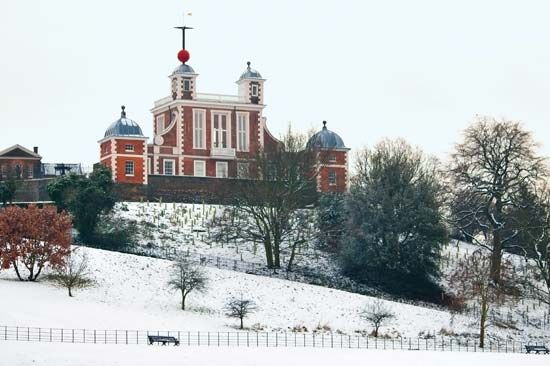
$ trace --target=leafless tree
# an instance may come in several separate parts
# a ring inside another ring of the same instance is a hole
[[[370,323],[374,327],[372,334],[374,337],[378,337],[380,327],[385,325],[395,318],[395,314],[382,300],[378,299],[371,304],[366,307],[361,313],[361,317]]]
[[[308,228],[309,221],[304,211],[305,206],[316,200],[316,162],[319,154],[305,150],[305,136],[295,134],[290,129],[281,142],[275,147],[261,151],[250,163],[248,180],[244,180],[227,191],[221,193],[229,204],[218,218],[212,221],[210,232],[210,240],[219,242],[237,240],[248,242],[262,243],[265,251],[266,263],[269,268],[281,268],[281,255],[284,249],[288,249],[290,253],[287,269],[291,268],[297,248],[309,239],[308,233],[312,234]]]
[[[180,257],[178,257],[172,267],[168,284],[171,289],[181,292],[181,309],[185,310],[186,299],[189,293],[193,291],[203,292],[207,289],[208,279],[204,268],[198,264],[193,262],[184,254],[180,254]]]
[[[95,282],[90,278],[89,265],[89,259],[86,252],[82,252],[78,249],[73,249],[67,257],[63,265],[58,267],[54,267],[54,272],[47,277],[50,280],[59,286],[67,289],[69,297],[73,297],[73,290],[86,288],[92,286]]]
[[[486,253],[485,249],[479,249],[467,258],[459,260],[455,269],[450,276],[449,281],[455,294],[477,302],[480,308],[480,316],[479,320],[480,328],[480,340],[479,347],[483,348],[485,343],[485,337],[489,313],[492,306],[504,302],[507,298],[518,296],[519,294],[514,282],[514,277],[513,268],[510,262],[503,260],[501,267],[501,280],[497,283],[492,280],[491,265],[491,256]]]
[[[258,308],[254,301],[249,299],[244,299],[242,295],[239,297],[233,297],[229,299],[226,303],[224,308],[226,316],[232,318],[238,318],[240,321],[240,329],[244,329],[244,325],[243,321],[248,315],[258,310]]]
[[[500,120],[488,117],[482,117],[465,130],[463,143],[457,144],[450,169],[450,185],[453,191],[451,207],[452,211],[452,223],[467,239],[491,252],[491,278],[496,282],[500,281],[501,264],[503,251],[511,246],[515,237],[519,234],[520,228],[514,226],[508,215],[511,209],[518,206],[522,186],[535,184],[546,171],[544,159],[537,155],[537,146],[530,132],[523,129],[519,122]]]
[[[518,240],[529,269],[525,282],[533,291],[537,299],[549,305],[550,305],[550,187],[546,184],[533,187],[526,193],[527,199],[525,203],[525,207],[520,209],[513,218],[522,229],[522,234]]]

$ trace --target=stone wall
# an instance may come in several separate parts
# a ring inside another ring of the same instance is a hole
[[[182,176],[148,175],[149,185],[119,183],[115,184],[115,191],[120,201],[140,202],[139,201],[161,202],[203,203],[221,204],[226,203],[231,196],[231,192],[246,189],[247,185],[257,184],[256,182],[247,180]],[[26,202],[49,201],[50,199],[47,193],[47,184],[55,178],[43,178],[45,179],[26,180],[20,181],[14,202]],[[316,188],[312,186],[312,193]],[[308,204],[312,202],[304,202]]]

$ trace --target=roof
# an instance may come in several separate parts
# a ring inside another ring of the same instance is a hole
[[[186,64],[180,64],[173,72],[173,74],[195,74],[195,73],[194,69],[190,66]]]
[[[334,132],[327,129],[326,125],[326,121],[323,121],[323,126],[322,130],[313,135],[308,141],[306,145],[307,149],[347,149],[342,139],[339,135]]]
[[[139,125],[134,121],[126,117],[125,106],[122,106],[121,117],[110,125],[106,131],[104,137],[120,136],[143,137],[143,133]]]
[[[1,151],[0,152],[0,158],[15,158],[36,159],[42,159],[41,155],[38,154],[18,144],[14,145]]]
[[[251,63],[249,60],[247,63],[247,69],[241,74],[240,79],[240,80],[245,79],[262,79],[262,77],[260,73],[257,70],[253,69],[250,67]]]

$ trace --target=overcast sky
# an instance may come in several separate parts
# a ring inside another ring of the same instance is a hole
[[[190,64],[199,75],[198,92],[237,94],[236,81],[249,59],[265,78],[266,115],[270,129],[277,137],[291,123],[296,130],[320,129],[323,119],[353,149],[374,144],[385,137],[401,137],[444,159],[476,114],[521,120],[542,144],[541,152],[550,156],[550,3],[546,1],[407,1],[308,1],[286,0],[268,1],[160,0],[154,1],[0,0],[0,149],[19,143],[30,148],[38,145],[44,162],[81,162],[89,166],[98,160],[98,142],[111,122],[118,118],[121,104],[126,104],[128,116],[139,123],[147,136],[152,137],[152,119],[149,110],[155,100],[169,95],[170,85],[167,77],[178,64],[176,55],[181,46],[180,33],[171,27],[181,25],[183,12],[192,12],[185,22],[196,28],[188,33],[187,48],[191,54]]]

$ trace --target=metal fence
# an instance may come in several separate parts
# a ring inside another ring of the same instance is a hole
[[[148,344],[148,335],[176,337],[182,346],[280,347],[309,348],[370,349],[401,350],[422,350],[439,351],[521,353],[525,352],[525,345],[544,345],[543,343],[511,341],[487,341],[485,348],[479,348],[477,340],[443,337],[421,338],[380,338],[329,333],[260,332],[212,332],[190,331],[157,331],[135,330],[101,330],[0,326],[0,340],[15,341],[38,342],[105,344]]]

